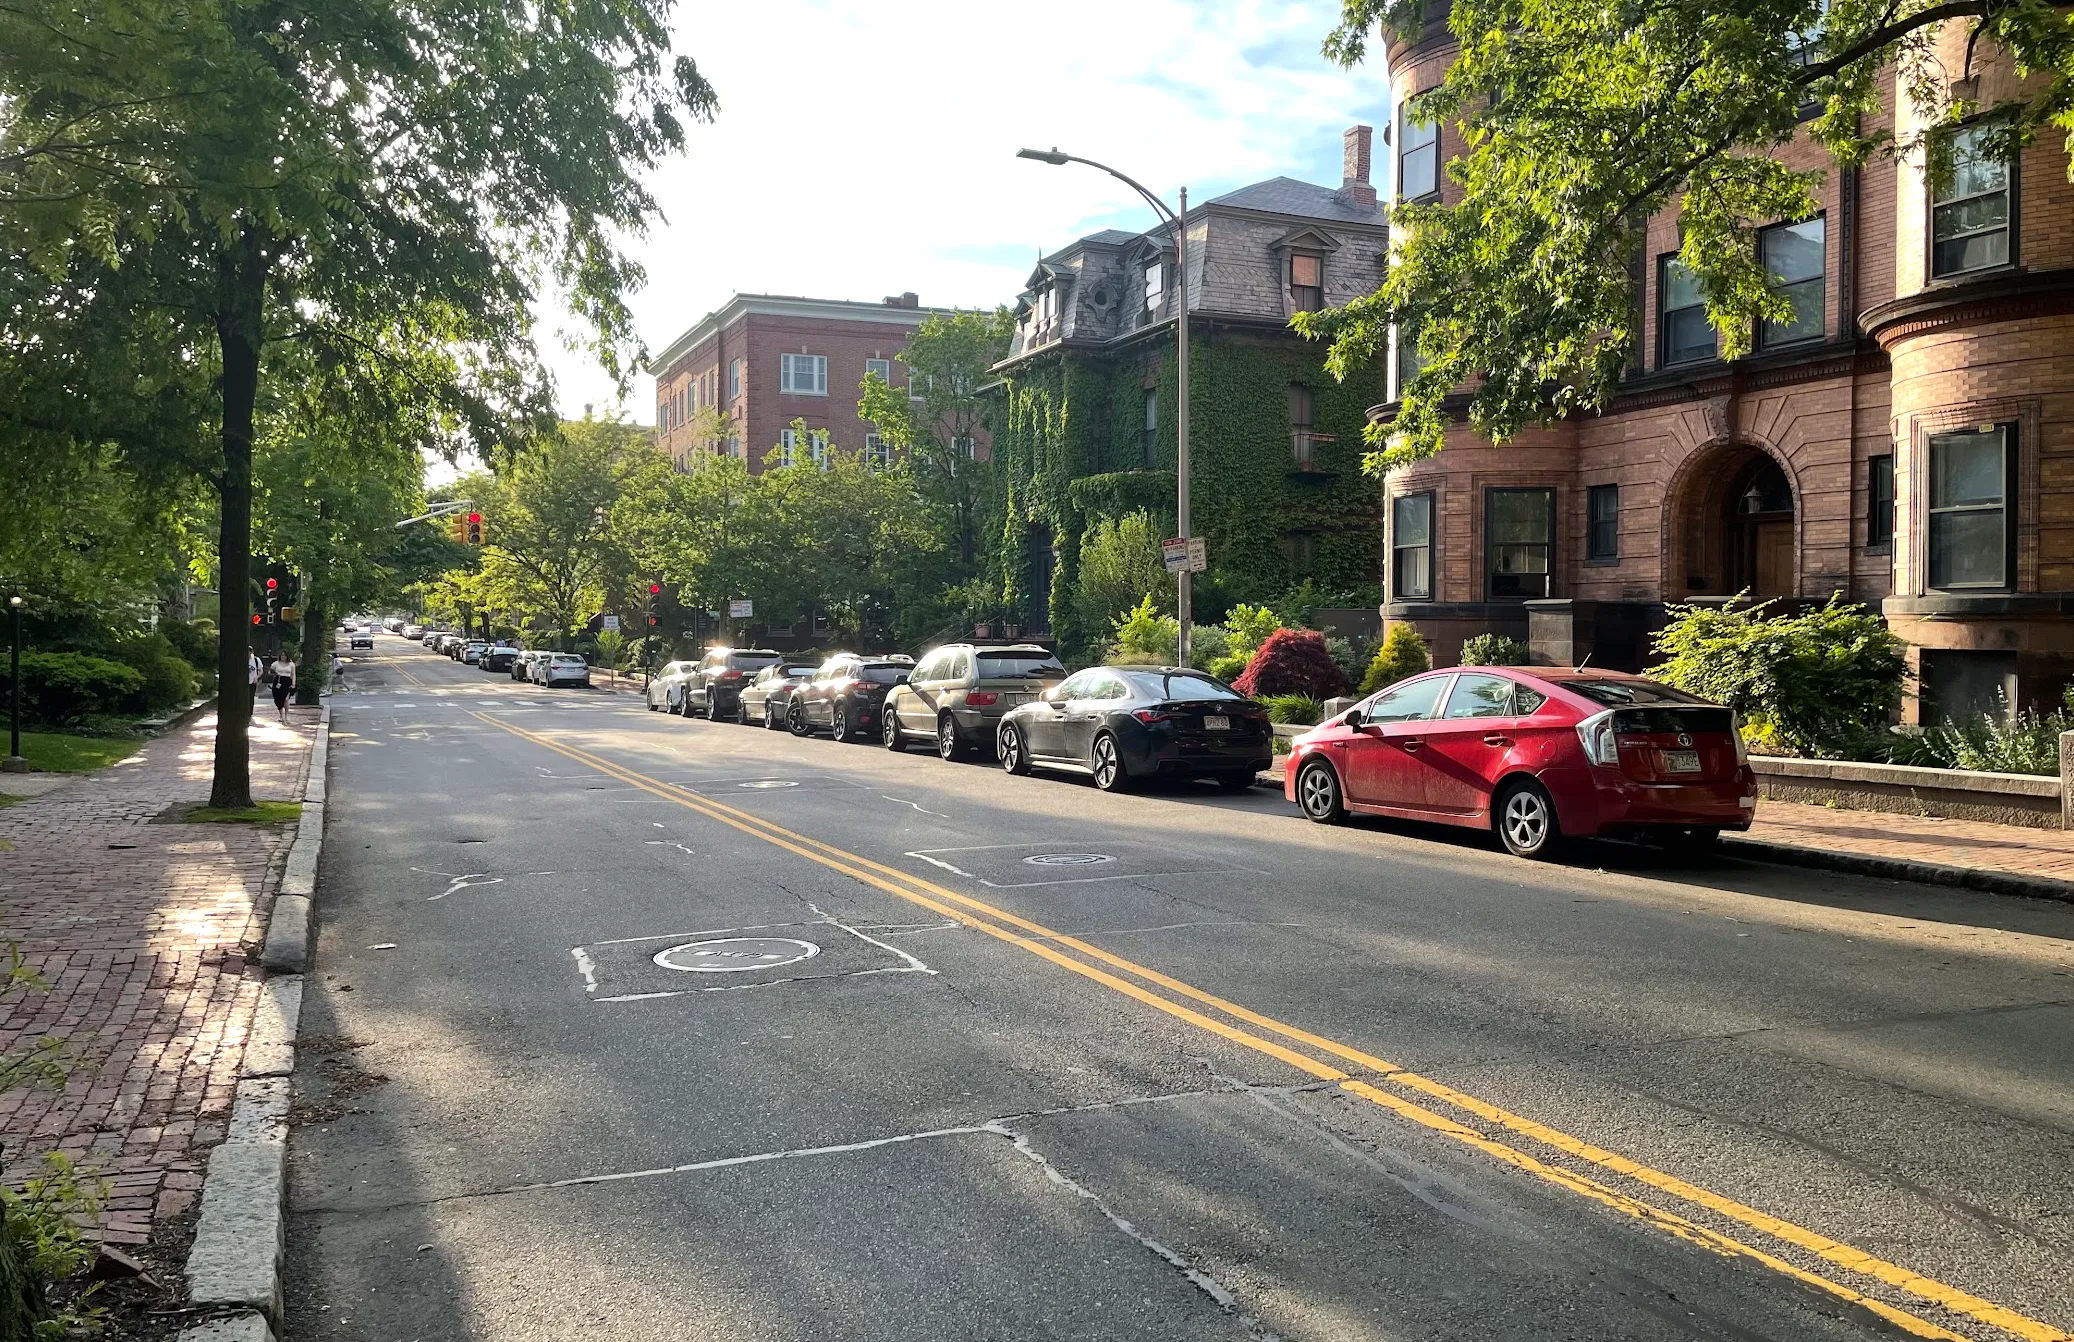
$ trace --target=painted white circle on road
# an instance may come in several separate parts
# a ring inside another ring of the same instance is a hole
[[[728,938],[688,943],[661,951],[653,957],[653,962],[663,968],[688,972],[709,973],[740,972],[769,969],[805,960],[818,955],[820,948],[809,941],[784,938]]]
[[[1116,860],[1113,856],[1093,853],[1049,853],[1029,856],[1023,859],[1024,864],[1042,866],[1085,866],[1112,862]]]
[[[755,780],[739,783],[739,787],[747,789],[774,789],[795,787],[799,785],[796,781],[786,780]]]

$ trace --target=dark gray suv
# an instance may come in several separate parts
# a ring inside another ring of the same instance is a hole
[[[896,686],[888,696],[881,724],[881,738],[888,750],[903,750],[911,739],[932,739],[941,758],[957,759],[976,746],[992,751],[1000,716],[1066,678],[1065,670],[1052,651],[1037,645],[987,646],[949,643],[926,653],[903,686]]]
[[[681,692],[682,712],[688,717],[703,715],[713,721],[737,718],[741,692],[760,670],[783,659],[778,651],[766,649],[710,648],[685,678]]]

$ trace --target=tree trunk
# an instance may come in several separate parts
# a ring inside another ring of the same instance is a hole
[[[318,706],[321,692],[331,681],[329,658],[326,653],[326,603],[314,575],[306,575],[304,582],[304,608],[302,618],[301,664],[298,670],[295,702],[299,706]]]
[[[247,651],[250,645],[250,554],[253,448],[267,260],[258,232],[248,226],[219,253],[217,320],[222,370],[222,471],[220,479],[218,720],[210,807],[231,810],[249,809],[252,804],[248,734],[252,699],[237,692],[248,684]]]

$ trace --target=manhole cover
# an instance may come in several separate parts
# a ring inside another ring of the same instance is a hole
[[[1116,860],[1113,856],[1093,853],[1048,853],[1029,856],[1023,859],[1025,864],[1040,866],[1086,866],[1112,862]]]
[[[754,780],[740,783],[736,786],[746,789],[757,789],[762,790],[788,788],[799,786],[796,781],[786,780]]]
[[[769,969],[805,960],[819,954],[820,948],[809,941],[784,938],[727,938],[684,944],[661,951],[653,957],[653,962],[663,968],[688,972],[709,973],[739,972]]]

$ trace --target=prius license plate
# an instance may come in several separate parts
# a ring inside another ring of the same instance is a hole
[[[1702,770],[1698,751],[1666,751],[1664,755],[1667,771],[1673,773],[1697,773]]]
[[[1230,720],[1228,716],[1205,716],[1203,720],[1205,731],[1230,731]]]

